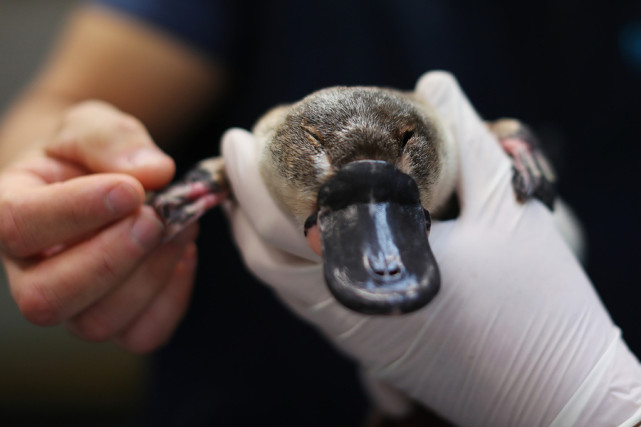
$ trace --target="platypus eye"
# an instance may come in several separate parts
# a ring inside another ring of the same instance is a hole
[[[318,130],[312,126],[308,125],[302,125],[301,127],[310,140],[310,141],[314,143],[323,144],[323,141]]]
[[[409,141],[414,135],[414,129],[409,129],[411,130],[407,130],[402,134],[401,139],[401,146],[400,144],[401,153]]]

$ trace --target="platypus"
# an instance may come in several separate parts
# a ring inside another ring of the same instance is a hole
[[[411,312],[425,306],[437,293],[440,286],[440,272],[427,240],[432,217],[441,218],[456,205],[455,186],[458,173],[456,146],[434,109],[412,93],[374,87],[334,87],[315,92],[292,105],[276,107],[259,119],[253,130],[257,146],[260,172],[271,195],[299,226],[313,250],[322,255],[327,285],[338,301],[351,309],[368,314],[394,314]],[[226,191],[222,160],[208,160],[201,163],[186,179],[155,198],[154,204],[170,228],[178,229],[215,204]],[[533,196],[541,197],[550,207],[554,198],[551,173],[536,163],[540,152],[514,120],[494,126],[509,154],[515,157],[515,190],[520,201]]]

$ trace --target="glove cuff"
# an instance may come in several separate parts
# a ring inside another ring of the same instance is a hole
[[[556,427],[571,425],[633,425],[641,415],[641,365],[622,340],[620,330],[615,327],[614,336],[607,349],[572,397],[550,425]]]

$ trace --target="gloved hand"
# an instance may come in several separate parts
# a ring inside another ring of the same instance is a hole
[[[257,171],[256,154],[252,134],[241,130],[230,130],[223,139],[223,154],[236,202],[227,205],[235,239],[249,270],[272,287],[293,311],[322,330],[333,343],[358,361],[369,376],[394,387],[457,425],[513,426],[518,425],[632,425],[641,419],[641,366],[629,351],[583,271],[555,227],[551,213],[539,202],[516,203],[511,183],[511,164],[494,137],[490,134],[452,77],[439,71],[423,76],[415,91],[438,111],[458,144],[461,170],[457,188],[462,209],[458,219],[433,224],[429,240],[442,273],[441,291],[432,302],[418,312],[396,317],[369,316],[351,312],[335,301],[325,286],[320,260],[308,247],[302,233],[271,199]]]

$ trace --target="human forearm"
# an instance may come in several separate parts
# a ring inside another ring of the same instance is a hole
[[[80,8],[72,17],[50,57],[29,87],[7,112],[0,126],[0,167],[4,166],[14,157],[45,138],[57,128],[66,108],[78,102],[93,99],[104,101],[137,118],[144,124],[158,142],[169,140],[188,124],[206,104],[215,99],[224,86],[224,70],[211,60],[200,56],[193,51],[140,22],[103,8],[90,6]]]
[[[86,6],[80,8],[72,17],[41,77],[42,85],[77,99],[98,99],[109,103],[141,120],[155,138],[169,139],[190,122],[205,105],[216,98],[224,86],[225,73],[223,68],[213,59],[206,57],[157,29],[117,11],[97,6]]]

